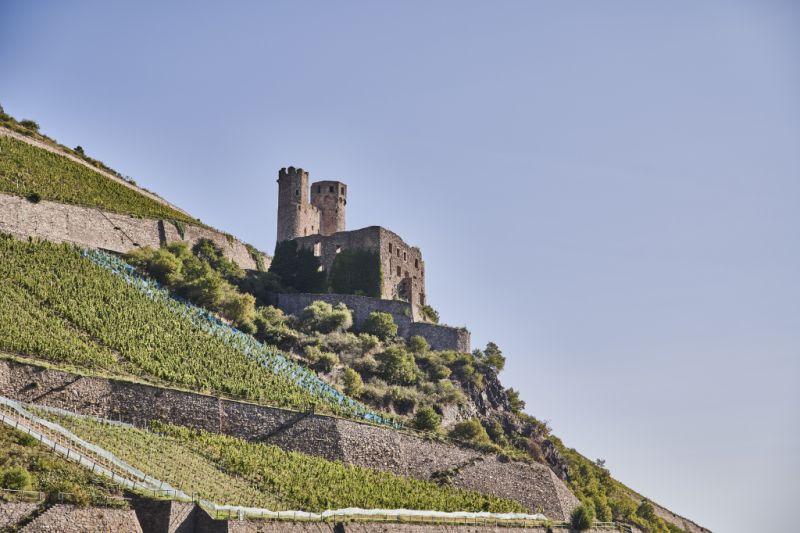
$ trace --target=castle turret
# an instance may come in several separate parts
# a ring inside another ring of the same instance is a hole
[[[311,184],[311,204],[319,210],[320,216],[320,228],[319,233],[325,236],[345,230],[346,185],[337,181],[322,181]]]
[[[300,168],[289,167],[280,169],[278,180],[279,189],[278,202],[277,242],[319,233],[319,211],[309,203],[309,188],[308,183],[309,173]]]

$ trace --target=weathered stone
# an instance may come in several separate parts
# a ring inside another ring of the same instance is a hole
[[[132,509],[124,509],[89,507],[81,507],[59,504],[51,507],[28,524],[21,531],[25,533],[65,532],[98,533],[106,533],[112,531],[116,533],[143,533],[135,514]]]

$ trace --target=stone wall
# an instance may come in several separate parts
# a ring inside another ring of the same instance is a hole
[[[122,509],[87,507],[79,507],[71,505],[54,505],[21,529],[22,533],[62,532],[101,533],[113,532],[118,533],[143,533],[135,514],[132,509]]]
[[[2,502],[0,505],[0,530],[4,531],[11,530],[21,521],[35,512],[39,507],[40,503],[22,502]]]
[[[456,350],[462,352],[470,352],[470,332],[465,328],[456,328],[450,326],[413,321],[410,303],[398,300],[390,300],[354,295],[297,293],[285,293],[276,295],[276,306],[287,314],[298,315],[306,307],[315,301],[324,301],[333,305],[344,303],[353,313],[354,326],[357,330],[361,328],[371,312],[377,311],[391,314],[398,326],[398,335],[407,339],[411,336],[418,335],[423,336],[428,342],[433,350]]]
[[[125,253],[137,247],[149,246],[156,248],[167,243],[181,240],[191,245],[204,238],[214,241],[227,257],[245,269],[256,269],[256,264],[245,245],[234,238],[208,228],[186,224],[183,238],[171,221],[135,217],[108,212],[97,209],[47,201],[32,203],[21,197],[0,194],[0,231],[25,239],[30,236],[57,242],[69,242],[83,247],[102,249],[119,253]],[[263,256],[265,267],[269,266],[269,257]]]
[[[268,407],[124,381],[84,376],[13,361],[0,361],[0,394],[23,401],[57,407],[84,414],[125,421],[137,425],[143,425],[153,419],[232,435],[355,465],[428,480],[433,474],[445,470],[457,470],[453,485],[516,500],[531,510],[541,508],[548,517],[564,520],[578,501],[545,465],[499,462],[496,457],[413,434],[337,418]]]

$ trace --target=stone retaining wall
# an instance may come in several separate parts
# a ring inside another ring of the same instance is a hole
[[[33,237],[56,242],[69,242],[83,247],[124,253],[138,247],[150,246],[154,248],[176,241],[183,241],[191,246],[202,238],[210,239],[223,251],[224,255],[244,269],[256,269],[256,263],[246,246],[235,238],[208,228],[186,224],[183,238],[172,221],[128,216],[91,208],[46,201],[32,203],[24,198],[0,194],[0,232],[7,233],[23,239]],[[270,259],[264,254],[263,259],[265,268],[269,267]]]
[[[123,509],[84,507],[78,507],[71,505],[54,505],[20,530],[24,533],[63,532],[100,533],[143,533],[134,511],[130,509]]]
[[[0,505],[0,530],[10,530],[23,519],[34,513],[40,505],[39,503],[19,502],[2,502]]]
[[[302,413],[118,380],[83,376],[3,359],[0,363],[0,394],[23,401],[58,407],[79,413],[120,420],[141,426],[153,419],[232,435],[355,465],[422,479],[430,479],[432,474],[443,470],[460,469],[453,481],[453,485],[516,500],[532,511],[540,507],[547,516],[557,520],[566,519],[578,501],[545,465],[497,461],[496,457],[416,435],[333,417]]]

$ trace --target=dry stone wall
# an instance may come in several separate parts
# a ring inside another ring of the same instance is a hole
[[[143,425],[154,419],[236,436],[355,465],[428,480],[436,471],[457,470],[453,485],[516,500],[531,510],[541,508],[548,517],[565,520],[578,501],[545,466],[538,464],[502,463],[493,456],[416,435],[333,417],[267,407],[199,394],[116,380],[84,376],[4,359],[0,364],[0,394],[23,401],[47,405],[81,413]]]
[[[98,508],[92,507],[79,507],[71,505],[54,505],[21,529],[23,533],[65,532],[98,533],[114,532],[119,533],[143,533],[135,514],[133,510],[129,509]]]
[[[4,531],[9,530],[18,524],[20,521],[34,513],[40,505],[38,503],[22,502],[4,502],[0,504],[0,530]]]
[[[186,224],[183,237],[171,221],[135,217],[108,212],[98,209],[46,201],[32,203],[24,198],[0,194],[0,232],[7,233],[23,239],[33,237],[56,242],[68,242],[84,247],[124,253],[138,247],[150,246],[156,248],[164,244],[182,240],[191,246],[201,239],[210,239],[223,251],[224,255],[245,269],[257,269],[256,263],[246,246],[235,238],[207,228]],[[270,259],[263,255],[264,266],[268,268]]]

